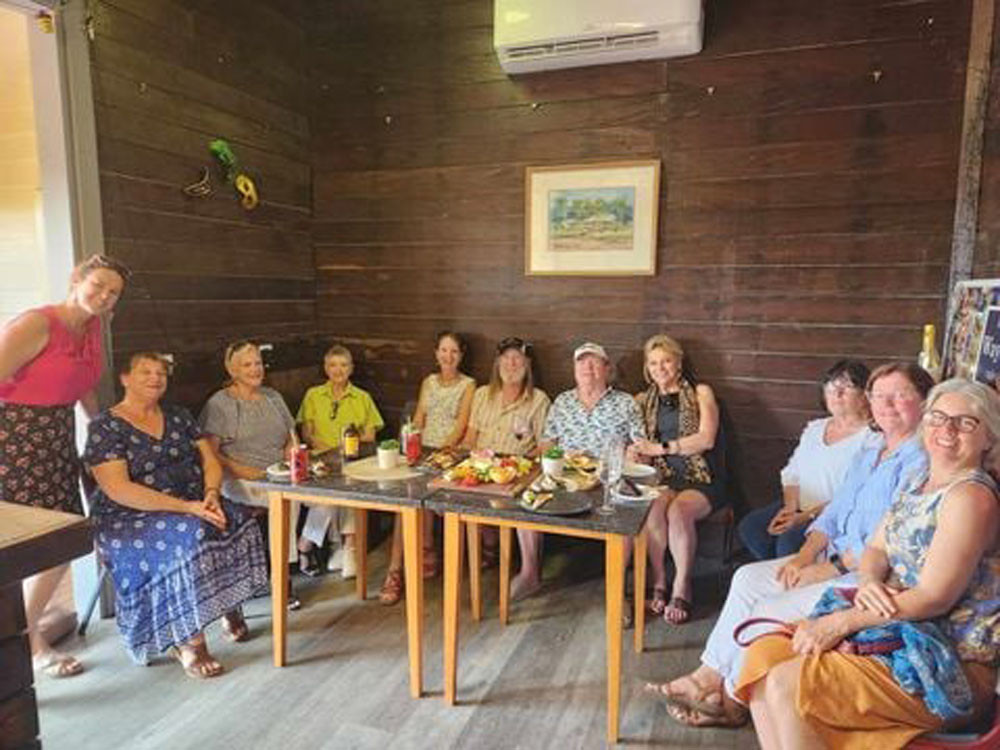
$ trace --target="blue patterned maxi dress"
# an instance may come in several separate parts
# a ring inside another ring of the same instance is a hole
[[[89,497],[97,532],[98,551],[113,576],[116,594],[116,617],[126,648],[138,664],[194,637],[209,624],[267,586],[265,550],[259,529],[245,507],[222,500],[228,524],[224,532],[196,516],[179,513],[137,511],[115,503],[96,487]],[[187,411],[177,406],[163,405],[164,431],[160,440],[105,410],[91,422],[83,460],[89,468],[113,460],[125,460],[131,480],[180,499],[199,501],[204,497],[201,458],[196,442],[201,436],[198,426]]]

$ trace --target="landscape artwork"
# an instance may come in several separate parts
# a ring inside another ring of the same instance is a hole
[[[630,250],[634,243],[635,188],[630,186],[587,189],[562,189],[549,191],[549,249],[554,252],[579,251]]]

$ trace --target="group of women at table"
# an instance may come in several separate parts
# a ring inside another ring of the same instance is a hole
[[[692,726],[737,726],[752,718],[764,748],[849,747],[900,747],[919,733],[981,717],[991,702],[1000,646],[1000,565],[996,485],[989,474],[1000,434],[1000,397],[983,385],[953,379],[937,386],[916,366],[889,364],[870,373],[861,362],[844,360],[827,370],[821,392],[828,416],[808,423],[781,477],[781,499],[744,517],[739,530],[746,546],[760,561],[739,568],[696,671],[650,688],[677,721]],[[124,265],[95,255],[76,268],[66,302],[26,312],[0,333],[0,499],[80,513],[72,408],[78,400],[92,418],[83,460],[93,481],[89,496],[100,556],[114,578],[118,624],[128,651],[138,663],[169,650],[192,678],[212,677],[223,671],[204,641],[206,625],[221,619],[223,635],[236,642],[249,637],[240,604],[267,588],[265,547],[251,507],[265,502],[251,483],[301,439],[317,452],[339,446],[346,425],[358,426],[363,440],[373,440],[384,422],[370,394],[351,383],[351,351],[334,345],[323,358],[327,381],[308,390],[294,418],[280,394],[265,385],[260,349],[249,340],[230,345],[223,356],[229,382],[208,399],[197,422],[186,410],[162,402],[171,363],[155,352],[134,353],[119,372],[123,395],[117,404],[99,413],[93,393],[101,363],[100,317],[109,315],[130,276]],[[488,448],[500,453],[535,456],[552,445],[601,457],[611,445],[627,446],[630,458],[655,465],[661,489],[647,520],[652,591],[647,607],[677,625],[690,617],[697,522],[728,502],[724,437],[713,390],[693,377],[679,342],[665,335],[652,336],[643,346],[647,389],[633,397],[610,386],[613,364],[602,346],[588,341],[573,351],[574,387],[551,400],[534,382],[532,346],[515,337],[497,343],[489,383],[479,386],[460,370],[466,346],[459,335],[445,331],[435,341],[436,371],[424,378],[413,417],[427,447]],[[303,572],[319,572],[315,551],[330,533],[342,544],[327,566],[353,576],[355,543],[350,514],[310,507],[298,546]],[[55,677],[81,672],[77,659],[51,648],[35,626],[64,570],[39,575],[26,601],[35,663]],[[542,537],[520,529],[521,569],[512,582],[512,600],[531,595],[541,586]],[[403,595],[401,538],[397,527],[380,600],[394,605]],[[743,622],[760,616],[787,623],[743,648],[733,636]],[[433,576],[439,566],[429,522],[423,576]],[[676,572],[669,590],[664,555],[669,548]],[[487,559],[496,539],[485,539]],[[854,653],[836,649],[853,642]]]

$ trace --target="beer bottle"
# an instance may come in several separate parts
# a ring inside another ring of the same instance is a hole
[[[361,434],[357,427],[351,422],[344,431],[342,441],[343,455],[345,460],[349,460],[358,459],[360,452],[360,442]]]

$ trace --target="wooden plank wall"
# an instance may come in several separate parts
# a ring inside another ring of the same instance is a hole
[[[701,375],[723,396],[734,419],[744,482],[752,503],[762,503],[805,420],[817,413],[817,375],[840,356],[859,356],[871,363],[916,356],[922,322],[941,321],[948,269],[970,8],[969,0],[828,0],[709,0],[706,49],[693,58],[505,77],[491,49],[492,3],[481,0],[346,0],[315,9],[309,26],[314,232],[320,330],[355,347],[360,376],[390,413],[415,395],[420,377],[431,367],[430,342],[436,329],[457,328],[472,339],[472,373],[486,378],[494,342],[503,335],[524,335],[536,343],[541,382],[552,395],[571,385],[570,349],[585,337],[604,342],[619,365],[620,384],[632,391],[641,386],[639,346],[647,335],[664,330],[683,339]],[[616,279],[526,278],[523,274],[523,167],[625,157],[658,157],[663,165],[657,277]]]
[[[978,221],[973,269],[973,278],[1000,278],[1000,13],[994,13],[993,43],[990,72],[990,97],[988,102],[984,127],[982,172],[981,176]]]
[[[308,373],[314,375],[310,345],[299,345],[315,324],[315,273],[310,236],[311,190],[308,119],[305,106],[305,36],[299,4],[282,0],[199,0],[99,0],[92,4],[94,36],[91,46],[106,252],[127,262],[137,273],[113,321],[115,357],[150,348],[174,352],[178,362],[171,394],[174,399],[196,408],[222,378],[221,353],[226,341],[253,336],[277,343],[277,381],[294,386],[303,351],[310,351]],[[207,151],[209,140],[224,136],[257,182],[262,201],[253,213],[243,210]],[[214,193],[209,198],[190,198],[180,188],[198,179],[203,166],[213,166]]]

